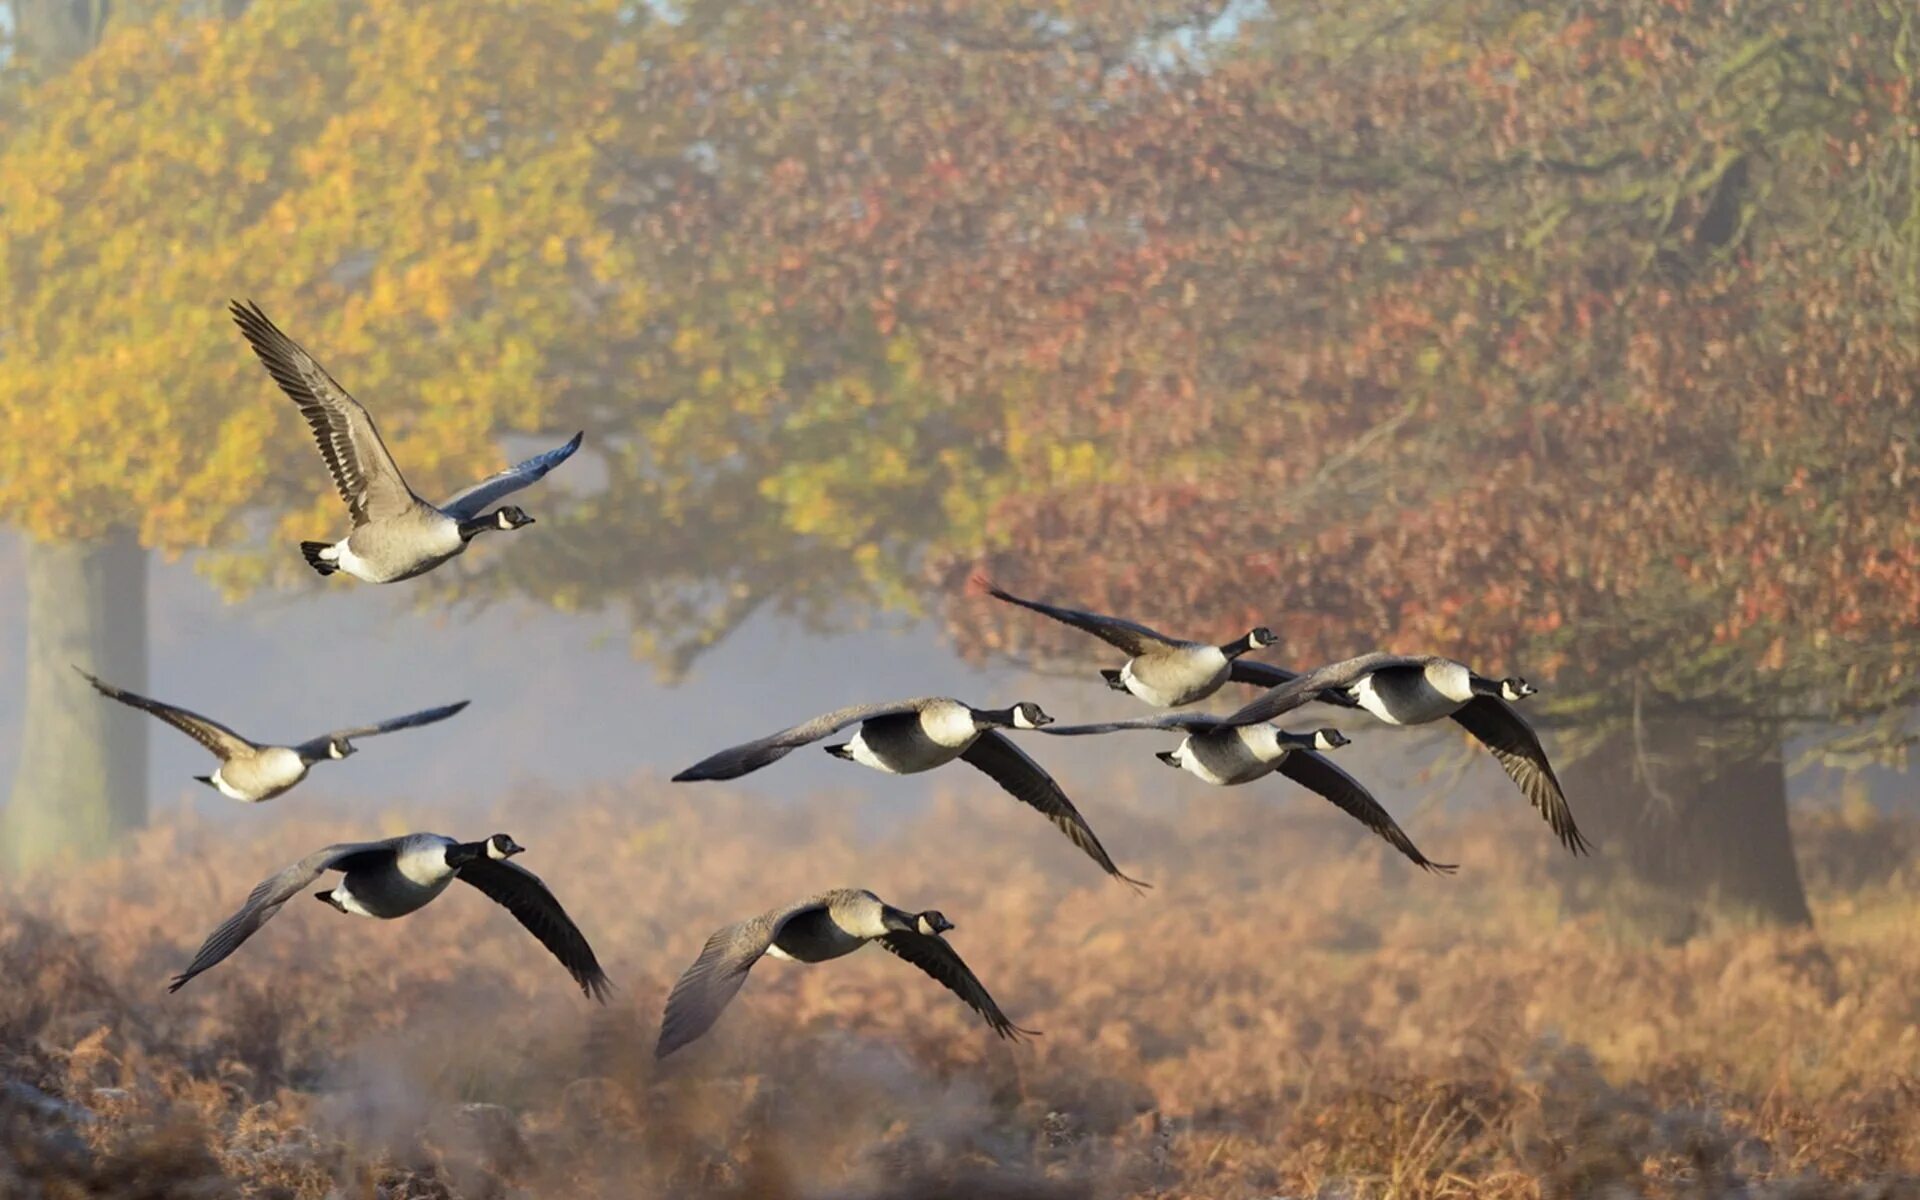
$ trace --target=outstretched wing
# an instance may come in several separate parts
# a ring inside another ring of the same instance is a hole
[[[1423,869],[1448,875],[1457,870],[1457,865],[1432,862],[1418,849],[1393,818],[1359,781],[1316,752],[1293,749],[1280,763],[1278,772],[1330,801],[1366,826]]]
[[[257,750],[257,746],[220,723],[196,713],[109,685],[86,671],[74,667],[99,692],[122,703],[152,714],[191,737],[224,761],[237,754]]]
[[[530,871],[510,861],[481,857],[459,868],[458,879],[473,886],[509,911],[566,969],[587,996],[604,1004],[611,985],[587,940],[545,883]]]
[[[1015,798],[1045,814],[1072,842],[1111,875],[1137,889],[1151,886],[1120,872],[1088,824],[1053,778],[1034,760],[996,729],[981,734],[960,757],[989,776]]]
[[[656,1048],[656,1058],[663,1058],[707,1032],[741,987],[750,969],[771,947],[777,924],[771,914],[723,926],[709,937],[697,959],[684,971],[669,995]],[[783,915],[795,915],[824,904],[796,906]]]
[[[1424,660],[1406,656],[1381,653],[1371,653],[1317,668],[1274,687],[1218,722],[1226,726],[1243,726],[1272,720],[1319,698],[1318,694],[1328,690],[1345,688],[1375,671],[1401,666],[1419,666]]]
[[[1452,715],[1454,719],[1488,747],[1506,773],[1517,784],[1568,850],[1575,854],[1588,853],[1590,846],[1578,829],[1561,786],[1536,733],[1510,704],[1496,696],[1477,696]]]
[[[190,980],[224,960],[277,913],[285,902],[329,869],[349,870],[361,856],[392,856],[398,838],[374,842],[336,844],[320,850],[285,868],[256,886],[241,909],[225,921],[205,940],[187,969],[172,979],[168,990],[175,993]]]
[[[234,300],[229,311],[258,356],[285,393],[297,404],[315,435],[316,442],[356,528],[374,520],[398,516],[410,510],[417,499],[394,462],[368,412],[301,347],[281,331],[256,304],[243,305]]]
[[[1269,689],[1279,687],[1298,679],[1301,673],[1242,657],[1230,663],[1229,680]],[[1358,708],[1358,702],[1342,690],[1324,690],[1313,697],[1315,701],[1347,708]]]
[[[382,721],[375,724],[336,731],[317,740],[323,742],[332,738],[351,739],[384,734],[431,724],[450,718],[468,707],[470,701],[463,700],[452,704],[428,709]]]
[[[574,453],[582,444],[583,432],[579,432],[565,444],[522,461],[456,494],[439,506],[440,510],[456,520],[467,520],[478,515],[494,502],[539,480]]]
[[[833,711],[760,739],[723,750],[676,774],[671,781],[678,782],[732,779],[762,768],[784,757],[793,750],[822,738],[848,725],[871,718],[917,711],[927,700],[916,699],[853,706]]]
[[[1053,605],[1016,596],[1001,589],[983,576],[975,576],[972,584],[995,598],[1039,613],[1093,635],[1133,656],[1158,648],[1183,644],[1144,625],[1121,618]]]
[[[1163,731],[1176,730],[1190,733],[1203,732],[1219,728],[1225,723],[1225,717],[1203,713],[1187,712],[1072,725],[1048,725],[1038,731],[1053,736],[1081,736],[1130,731]]]
[[[1005,1015],[971,970],[952,947],[941,936],[893,931],[878,940],[888,951],[917,967],[959,997],[980,1015],[999,1036],[1017,1041],[1025,1037],[1038,1036],[1038,1032],[1016,1026]]]

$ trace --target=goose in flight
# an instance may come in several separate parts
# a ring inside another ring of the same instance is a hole
[[[845,707],[762,738],[718,752],[673,776],[674,782],[734,779],[771,764],[795,750],[858,722],[861,728],[845,743],[824,747],[832,755],[891,775],[922,773],[960,758],[987,774],[1018,800],[1039,810],[1107,873],[1136,888],[1147,886],[1121,873],[1082,816],[1052,777],[999,730],[1040,728],[1053,721],[1037,705],[1023,702],[1006,709],[982,710],[949,698],[932,697]]]
[[[230,312],[260,360],[304,415],[352,520],[352,532],[338,543],[301,542],[302,554],[317,573],[326,577],[340,570],[369,583],[390,583],[418,576],[462,553],[478,533],[522,528],[535,520],[512,504],[486,512],[493,503],[536,482],[578,450],[583,435],[578,433],[566,444],[518,463],[468,488],[436,506],[415,495],[392,458],[368,412],[302,348],[271,322],[257,305],[233,301]]]
[[[699,956],[675,984],[668,999],[655,1056],[663,1058],[707,1032],[742,985],[754,963],[767,956],[812,964],[846,956],[873,941],[923,971],[974,1009],[999,1036],[1013,1040],[1036,1034],[1012,1023],[943,935],[954,925],[936,910],[910,914],[885,903],[870,891],[838,888],[721,928],[710,936]]]
[[[1362,783],[1324,757],[1324,753],[1350,743],[1337,729],[1323,728],[1311,733],[1291,733],[1266,722],[1240,726],[1221,725],[1218,718],[1197,714],[1169,714],[1157,718],[1051,727],[1044,732],[1060,737],[1134,730],[1176,730],[1187,734],[1175,749],[1157,753],[1159,760],[1214,786],[1240,786],[1276,772],[1334,804],[1371,830],[1421,869],[1443,874],[1453,874],[1457,866],[1428,859]]]
[[[1521,678],[1488,679],[1458,661],[1438,656],[1410,656],[1370,653],[1301,674],[1256,662],[1245,680],[1270,689],[1220,722],[1232,726],[1264,722],[1315,700],[1342,707],[1363,709],[1389,725],[1415,725],[1451,718],[1486,746],[1569,851],[1577,855],[1590,852],[1539,737],[1511,703],[1533,695],[1538,690]]]
[[[292,746],[258,744],[242,737],[226,726],[194,712],[115,687],[76,667],[77,671],[100,693],[124,704],[147,712],[193,738],[222,761],[211,774],[194,778],[231,799],[254,804],[276,798],[302,781],[314,763],[343,759],[357,752],[352,739],[423,726],[447,719],[468,707],[468,700],[433,708],[373,724],[331,732]]]
[[[1031,610],[1091,634],[1131,656],[1120,668],[1100,671],[1111,689],[1131,694],[1155,707],[1176,708],[1209,697],[1230,679],[1246,680],[1241,656],[1275,643],[1277,639],[1270,629],[1261,625],[1235,641],[1219,645],[1175,639],[1132,621],[1017,597],[995,585],[983,575],[972,576],[971,589]]]
[[[185,971],[173,978],[168,991],[176,991],[198,975],[222,962],[278,912],[284,903],[328,871],[340,871],[344,877],[329,889],[312,894],[340,913],[391,920],[415,912],[440,895],[457,876],[508,910],[566,969],[585,994],[604,1003],[610,984],[586,939],[545,884],[536,875],[507,860],[524,850],[509,836],[498,833],[482,841],[465,843],[438,834],[416,833],[377,841],[331,845],[295,862],[256,886],[243,906],[207,938]]]

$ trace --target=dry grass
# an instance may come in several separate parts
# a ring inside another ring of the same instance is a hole
[[[297,796],[268,822],[247,811],[154,829],[123,857],[0,900],[0,1197],[1292,1196],[1296,1197],[1880,1195],[1920,1175],[1920,912],[1910,897],[1911,827],[1822,817],[1801,831],[1823,940],[1737,930],[1675,946],[1635,944],[1559,912],[1545,833],[1514,812],[1414,829],[1425,848],[1466,865],[1453,881],[1420,875],[1305,803],[1249,787],[1174,811],[1090,793],[1081,799],[1122,862],[1160,885],[1143,899],[1105,881],[1034,817],[975,787],[877,839],[829,801],[781,809],[649,781],[591,797],[537,796],[444,831],[515,834],[594,940],[621,990],[610,1008],[594,1009],[508,917],[465,889],[401,923],[358,922],[298,900],[232,961],[170,997],[163,983],[257,879],[310,847],[384,831],[303,817]],[[1026,1047],[998,1042],[945,992],[889,956],[872,952],[820,968],[764,963],[711,1036],[662,1065],[649,1052],[665,990],[713,926],[819,887],[860,883],[909,908],[940,907],[958,924],[952,939],[1015,1020],[1046,1032]]]

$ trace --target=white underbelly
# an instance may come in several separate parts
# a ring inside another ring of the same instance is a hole
[[[1218,772],[1194,753],[1190,737],[1176,749],[1175,754],[1183,770],[1206,783],[1215,786],[1227,786],[1237,781]]]
[[[1350,693],[1363,709],[1387,724],[1405,726],[1429,723],[1451,716],[1461,705],[1429,687],[1396,690],[1390,699],[1375,687],[1374,677],[1368,676],[1350,688]]]
[[[332,896],[339,904],[343,911],[355,915],[378,919],[378,915],[370,911],[355,897],[351,893],[345,878],[332,889]]]
[[[224,768],[215,770],[209,778],[216,789],[223,795],[233,800],[250,803],[260,799],[234,788],[222,775]]]
[[[859,764],[884,773],[897,775],[903,773],[900,769],[882,760],[865,741],[863,732],[857,731],[847,745],[853,761]]]
[[[336,544],[332,549],[334,553],[330,556],[323,553],[322,557],[330,557],[342,571],[366,582],[380,583],[389,581],[390,576],[353,552],[347,539]]]

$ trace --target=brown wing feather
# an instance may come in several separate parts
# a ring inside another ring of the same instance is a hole
[[[303,349],[276,326],[257,305],[243,305],[235,300],[229,311],[256,353],[283,391],[296,403],[309,424],[338,491],[348,505],[356,528],[375,520],[401,516],[419,503],[390,455],[369,413]]]
[[[115,687],[76,667],[77,671],[99,692],[122,703],[149,713],[188,735],[223,761],[237,754],[258,749],[256,745],[216,721],[193,712]]]
[[[457,874],[460,881],[470,884],[509,911],[562,964],[587,996],[604,1004],[611,985],[586,938],[539,876],[510,861],[481,858],[462,866]]]
[[[1588,853],[1591,847],[1578,829],[1568,803],[1537,734],[1510,704],[1496,696],[1479,696],[1454,713],[1452,718],[1484,744],[1547,822],[1565,847],[1574,854]]]
[[[1320,755],[1311,751],[1293,750],[1281,761],[1278,772],[1328,800],[1358,820],[1423,869],[1449,875],[1458,869],[1456,865],[1433,862],[1420,851],[1392,817],[1359,781]]]
[[[1016,596],[1003,590],[981,575],[974,580],[976,586],[995,598],[1039,613],[1095,636],[1132,656],[1183,644],[1139,623],[1116,617],[1053,605]]]
[[[1039,764],[997,730],[990,730],[980,735],[960,758],[990,776],[1015,798],[1043,813],[1085,853],[1113,877],[1137,889],[1152,886],[1121,873],[1089,825],[1057,783]]]
[[[1039,1036],[1038,1032],[1016,1026],[1007,1018],[987,991],[953,948],[939,936],[915,933],[893,932],[878,940],[888,951],[917,967],[959,997],[979,1014],[999,1036],[1017,1041],[1026,1037]]]

